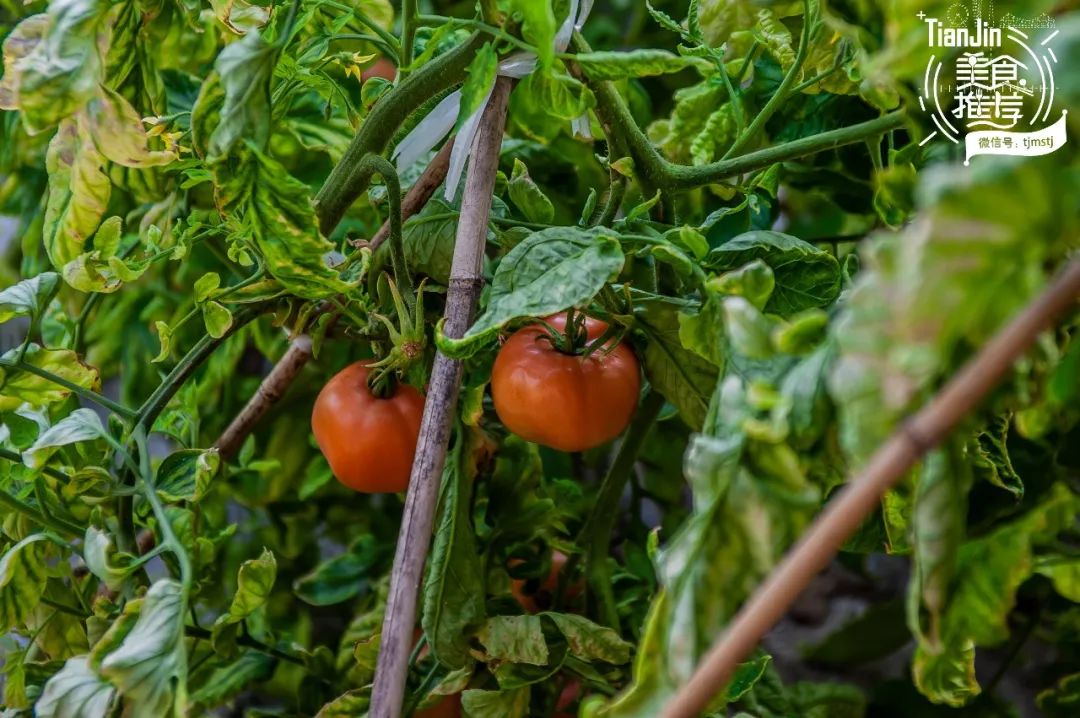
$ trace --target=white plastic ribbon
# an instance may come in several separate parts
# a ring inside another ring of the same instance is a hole
[[[456,90],[438,103],[397,146],[392,155],[400,172],[423,157],[451,132],[460,113],[462,96],[461,90]],[[492,94],[493,85],[480,105],[462,124],[452,150],[445,183],[445,200],[453,202],[467,161],[473,150],[480,120]],[[568,16],[555,35],[553,45],[556,52],[564,52],[575,29],[580,30],[593,6],[593,0],[571,0]],[[538,60],[534,53],[520,52],[509,56],[499,63],[496,75],[520,79],[534,71]],[[574,135],[590,138],[588,113],[572,121]]]

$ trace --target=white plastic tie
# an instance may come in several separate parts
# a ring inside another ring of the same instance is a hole
[[[428,153],[453,130],[461,110],[462,90],[455,90],[440,102],[397,146],[391,156],[396,159],[399,172],[410,166]],[[453,202],[468,159],[472,152],[481,118],[493,92],[493,85],[488,90],[483,102],[462,124],[452,150],[446,179],[444,196],[448,202]],[[575,28],[580,30],[593,6],[593,0],[571,0],[570,11],[554,37],[553,45],[556,52],[565,52]],[[497,75],[519,79],[525,77],[535,70],[538,59],[533,53],[521,52],[509,56],[499,63]],[[572,121],[572,129],[575,136],[591,138],[588,113]]]

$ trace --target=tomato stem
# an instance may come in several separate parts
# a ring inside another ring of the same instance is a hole
[[[585,550],[585,570],[590,600],[595,607],[597,619],[604,625],[618,629],[619,618],[615,603],[608,560],[614,526],[619,515],[618,504],[644,441],[665,403],[663,396],[650,389],[639,406],[636,415],[624,434],[615,458],[603,479],[593,507],[578,536],[577,544]],[[573,568],[568,561],[567,568]]]
[[[397,384],[396,374],[391,367],[387,366],[378,368],[371,372],[367,379],[368,388],[374,396],[380,399],[390,399],[396,394]]]

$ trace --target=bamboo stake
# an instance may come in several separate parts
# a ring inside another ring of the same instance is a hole
[[[691,718],[700,714],[716,694],[727,687],[738,662],[749,656],[764,634],[779,621],[809,582],[829,564],[844,542],[876,508],[885,492],[905,475],[920,458],[939,444],[971,410],[992,390],[1043,330],[1075,303],[1080,293],[1080,259],[1073,259],[1046,290],[1005,327],[918,412],[906,422],[873,455],[868,465],[827,506],[792,550],[751,597],[702,660],[692,678],[676,692],[665,707],[662,718]]]
[[[369,714],[370,718],[398,718],[401,713],[416,614],[417,594],[429,547],[436,503],[461,381],[461,363],[437,353],[430,381],[392,572]],[[498,77],[473,146],[462,202],[446,303],[444,330],[447,337],[460,338],[470,324],[482,284],[481,269],[511,83],[510,78]]]
[[[286,352],[264,379],[254,394],[213,445],[223,457],[230,458],[238,452],[243,442],[262,418],[279,400],[312,357],[312,343],[309,336],[301,335],[292,341]],[[452,139],[445,143],[419,178],[402,199],[401,210],[403,221],[416,214],[422,209],[446,177],[453,143]],[[371,239],[355,246],[367,246],[374,252],[389,236],[389,218]]]

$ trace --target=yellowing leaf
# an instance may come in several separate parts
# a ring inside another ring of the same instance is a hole
[[[105,158],[99,152],[80,120],[68,119],[63,122],[49,145],[45,166],[49,173],[49,190],[44,219],[43,233],[46,251],[54,267],[61,270],[80,255],[87,240],[96,230],[106,209],[111,193],[111,184],[103,169]]]

